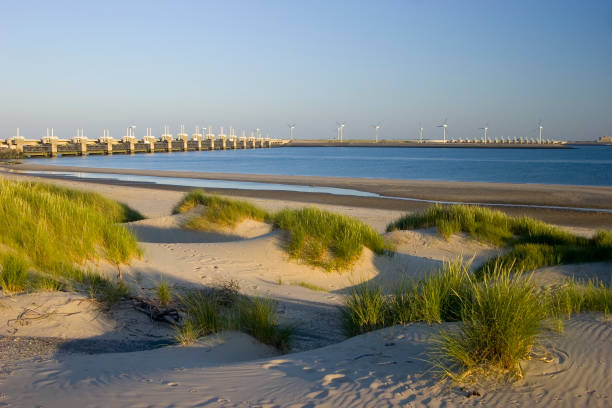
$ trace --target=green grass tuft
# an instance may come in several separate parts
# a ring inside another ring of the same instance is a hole
[[[396,324],[404,324],[421,321],[431,323],[460,321],[458,330],[442,331],[437,347],[433,353],[433,362],[445,375],[459,381],[472,373],[503,372],[521,376],[519,361],[527,357],[531,349],[536,343],[538,335],[550,322],[558,323],[576,313],[587,311],[609,313],[612,308],[612,289],[601,282],[595,281],[580,283],[572,280],[558,286],[537,289],[531,275],[526,275],[516,269],[515,265],[496,262],[488,274],[478,279],[468,264],[458,259],[447,263],[438,271],[417,282],[405,282],[399,285],[390,294],[384,294],[382,287],[371,283],[357,286],[346,299],[342,314],[343,327],[347,335],[355,335]]]
[[[178,342],[185,345],[193,343],[197,338],[226,329],[239,330],[252,336],[261,342],[275,347],[281,351],[287,351],[290,346],[291,337],[294,331],[292,327],[278,324],[277,319],[277,303],[272,300],[260,298],[251,298],[238,294],[235,281],[225,282],[222,287],[209,290],[204,290],[192,292],[179,299],[185,310],[185,323],[176,329],[175,337]]]
[[[20,256],[13,254],[7,254],[2,261],[0,267],[0,288],[4,291],[10,293],[24,291],[28,283],[28,271],[29,265],[26,259]]]
[[[239,303],[238,320],[238,326],[240,330],[252,336],[261,342],[272,346],[281,351],[287,351],[290,347],[290,340],[293,333],[293,328],[289,326],[282,326],[277,323],[277,302],[271,299],[243,297]]]
[[[520,273],[514,273],[509,268],[499,267],[481,282],[469,278],[469,297],[461,299],[462,323],[457,331],[442,331],[437,353],[443,358],[438,363],[445,373],[455,380],[460,380],[472,373],[498,371],[507,372],[521,376],[520,361],[528,357],[543,326],[543,321],[546,316],[540,297],[532,280]]]
[[[387,227],[387,231],[421,228],[436,227],[439,233],[447,238],[456,233],[463,232],[470,234],[473,238],[496,245],[509,246],[511,251],[487,262],[478,271],[478,275],[482,277],[491,271],[497,263],[507,265],[514,264],[517,270],[531,270],[546,266],[572,263],[602,261],[612,259],[612,233],[608,231],[598,231],[592,239],[574,235],[559,228],[528,217],[511,217],[499,211],[476,206],[456,205],[445,206],[435,205],[419,213],[406,215]]]
[[[158,300],[160,305],[165,307],[166,306],[170,303],[172,296],[172,290],[166,281],[162,280],[161,280],[157,286],[156,288],[156,292]]]
[[[204,336],[219,331],[222,327],[222,319],[220,313],[220,305],[217,296],[213,293],[206,291],[192,291],[180,299],[186,310],[186,322],[191,326],[186,328],[197,334],[197,337]]]
[[[388,325],[387,312],[387,306],[381,287],[373,284],[361,284],[354,288],[352,292],[346,299],[345,306],[342,310],[342,319],[344,332],[349,336],[354,336],[384,327]]]
[[[299,259],[311,265],[321,267],[327,270],[344,270],[350,267],[361,255],[364,246],[369,248],[377,254],[382,254],[389,248],[380,234],[364,223],[354,218],[332,213],[316,208],[306,208],[298,210],[285,209],[274,215],[274,226],[289,232],[290,236],[288,247],[289,254],[294,258]]]
[[[184,213],[200,205],[207,207],[202,214],[191,218],[187,222],[184,226],[191,229],[207,231],[216,229],[219,227],[228,227],[232,228],[245,219],[251,219],[259,221],[264,221],[269,219],[269,214],[264,210],[246,201],[224,198],[214,195],[207,194],[202,190],[193,190],[184,197],[177,205],[174,209],[172,213]]]
[[[78,191],[41,183],[17,182],[0,178],[0,244],[16,255],[27,260],[32,268],[57,281],[65,279],[82,282],[85,276],[79,267],[90,261],[104,260],[118,266],[128,263],[133,257],[140,254],[136,239],[121,223],[137,219],[142,216],[125,206],[96,194]]]

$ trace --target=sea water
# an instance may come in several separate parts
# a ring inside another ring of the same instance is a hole
[[[288,147],[260,149],[120,155],[104,156],[64,157],[48,159],[30,159],[28,163],[35,163],[100,168],[105,168],[259,174],[382,178],[399,179],[456,181],[559,184],[576,185],[612,186],[612,146],[580,146],[569,149],[509,149],[487,148],[412,148],[376,147]]]

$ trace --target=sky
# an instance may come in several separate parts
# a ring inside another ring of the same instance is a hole
[[[136,125],[136,135],[141,138],[149,126],[157,137],[166,123],[174,134],[181,123],[191,132],[195,125],[251,130],[260,127],[265,135],[285,139],[289,134],[288,123],[296,123],[295,138],[336,138],[336,122],[345,121],[344,139],[374,138],[374,124],[381,122],[381,139],[415,139],[421,126],[424,138],[439,139],[442,133],[436,126],[447,120],[449,138],[475,138],[487,124],[490,137],[537,137],[537,122],[541,120],[545,137],[566,140],[592,140],[612,133],[612,1],[494,1],[356,1],[56,1],[0,0],[0,138],[13,137],[18,126],[25,138],[41,138],[46,127],[54,127],[56,137],[71,138],[82,127],[89,138],[99,138],[107,128],[116,139],[124,135],[126,126]]]

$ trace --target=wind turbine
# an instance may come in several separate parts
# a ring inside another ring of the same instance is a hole
[[[378,143],[379,137],[379,130],[382,126],[382,124],[383,123],[379,122],[376,124],[371,126],[375,128],[376,134],[375,139],[376,143]]]
[[[539,139],[539,144],[543,143],[542,142],[542,133],[543,127],[541,121],[541,119],[538,123]]]
[[[447,123],[447,119],[445,119],[443,124],[436,127],[442,128],[443,130],[443,143],[446,143],[446,139]]]
[[[338,128],[338,133],[340,142],[344,141],[343,140],[343,129],[345,125],[345,123],[343,122],[337,122]]]
[[[419,126],[419,142],[422,143],[423,141],[423,130],[424,128],[420,125],[422,124],[419,124],[420,128]]]
[[[479,130],[483,130],[484,132],[484,142],[487,143],[487,137],[488,127],[488,123],[484,126],[486,127],[479,128]]]
[[[295,123],[289,123],[288,126],[290,130],[290,140],[293,140],[294,138],[294,130],[296,126]]]

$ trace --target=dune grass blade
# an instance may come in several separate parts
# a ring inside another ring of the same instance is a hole
[[[372,228],[357,219],[329,212],[316,208],[306,208],[298,210],[285,209],[274,215],[274,226],[289,232],[290,236],[287,248],[291,256],[312,265],[321,267],[327,270],[343,270],[349,268],[361,255],[364,246],[369,248],[377,254],[382,254],[389,248],[383,238]]]

